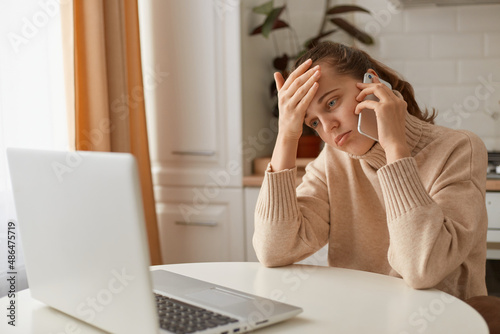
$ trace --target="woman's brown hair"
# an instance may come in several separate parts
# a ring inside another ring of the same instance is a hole
[[[365,73],[371,68],[378,74],[378,76],[391,84],[394,90],[399,91],[408,105],[407,109],[410,114],[418,118],[427,122],[432,123],[437,115],[434,109],[430,115],[427,109],[422,111],[416,102],[413,88],[408,82],[402,79],[398,73],[373,58],[363,51],[353,47],[349,47],[342,44],[329,41],[325,41],[317,44],[316,46],[309,50],[298,59],[295,64],[295,68],[311,57],[312,63],[325,62],[333,67],[339,75],[349,75],[356,79],[362,80]]]

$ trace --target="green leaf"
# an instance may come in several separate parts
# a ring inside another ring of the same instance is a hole
[[[341,29],[361,42],[361,43],[369,45],[374,44],[373,38],[371,36],[364,32],[360,30],[342,18],[333,18],[329,21],[336,25]]]
[[[340,14],[349,12],[353,12],[357,11],[364,12],[370,14],[372,14],[367,10],[361,7],[352,5],[340,5],[330,8],[327,12],[328,15]]]
[[[254,7],[253,10],[254,13],[268,15],[272,12],[274,6],[273,1],[275,0],[271,0],[259,6]]]
[[[282,28],[289,27],[289,25],[285,22],[281,20],[277,20],[274,24],[272,28],[272,30],[274,30]],[[262,31],[264,24],[255,28],[250,34],[251,35],[263,34],[262,33]],[[269,36],[265,36],[266,38]]]
[[[277,22],[279,17],[285,8],[285,6],[281,6],[283,7],[278,7],[273,9],[266,19],[263,25],[262,26],[262,35],[267,38],[272,30],[274,29],[283,28],[283,26],[277,27],[275,27],[276,22]],[[286,24],[287,27],[289,25],[284,22],[285,21],[281,21],[281,22]]]

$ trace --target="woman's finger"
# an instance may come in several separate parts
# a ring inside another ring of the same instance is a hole
[[[354,113],[357,115],[365,109],[370,109],[376,111],[374,110],[378,108],[379,102],[371,100],[364,100],[356,105]]]
[[[399,98],[404,100],[404,98],[400,92],[396,90],[392,90],[395,95]]]
[[[295,80],[295,79],[304,74],[311,65],[313,60],[309,59],[303,63],[296,68],[289,76],[285,82],[283,86],[286,90]]]
[[[290,104],[293,105],[298,105],[301,101],[308,93],[316,82],[317,82],[321,75],[321,74],[318,68],[311,74],[310,74],[309,78],[305,77],[304,79],[308,79],[303,83],[301,82],[299,83],[297,79],[297,87],[292,96],[290,96]]]
[[[360,93],[357,95],[356,100],[359,101],[363,101],[367,96],[372,94],[376,96],[380,101],[384,98],[389,97],[393,94],[388,93],[392,91],[384,84],[379,82],[380,83],[372,83],[368,84],[360,83],[356,83],[357,87],[361,89]]]
[[[305,111],[309,106],[313,99],[316,94],[319,84],[315,80],[312,85],[308,90],[304,97],[302,97],[298,104],[299,108],[304,111],[304,117],[305,115]]]
[[[283,86],[285,82],[285,80],[280,72],[275,72],[274,74],[275,84],[276,82],[276,87],[278,91],[279,92]]]

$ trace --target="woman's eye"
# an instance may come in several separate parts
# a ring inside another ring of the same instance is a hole
[[[315,120],[311,122],[310,125],[311,128],[316,128],[318,126],[319,122],[318,120]]]
[[[334,107],[337,101],[335,98],[333,101],[332,99],[329,103],[328,101],[328,107],[332,108],[333,107]]]

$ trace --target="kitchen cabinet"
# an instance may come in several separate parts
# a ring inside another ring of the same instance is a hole
[[[147,115],[149,143],[162,254],[165,263],[212,261],[244,261],[243,197],[241,155],[241,90],[240,13],[238,1],[227,3],[202,0],[144,0],[139,2],[139,7],[145,103]]]
[[[488,216],[488,225],[487,240],[489,244],[487,252],[487,258],[490,259],[500,260],[500,247],[498,247],[500,244],[500,192],[496,191],[486,191],[486,205]],[[500,179],[498,182],[500,183]]]
[[[260,189],[260,187],[245,187],[244,190],[245,221],[246,233],[246,261],[258,261],[258,260],[253,247],[252,241],[254,230],[254,214],[257,201]]]
[[[162,187],[157,189],[156,196],[158,202],[157,210],[162,258],[167,263],[238,261],[243,261],[245,257],[244,228],[242,221],[243,203],[241,189],[212,189],[208,192],[201,188],[179,187]]]
[[[498,231],[500,234],[500,192],[486,192],[486,203],[488,214],[488,224],[490,229]],[[500,235],[498,235],[497,240],[493,240],[496,242],[500,242]]]
[[[218,182],[225,187],[240,187],[242,183],[241,174],[241,72],[240,49],[240,24],[238,2],[233,2],[231,9],[220,8],[211,1],[199,0],[142,0],[141,12],[141,33],[143,65],[145,69],[145,96],[154,182],[159,185],[195,186]]]

